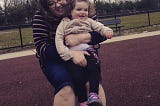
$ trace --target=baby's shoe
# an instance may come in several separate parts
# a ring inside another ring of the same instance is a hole
[[[103,106],[102,102],[99,97],[96,93],[90,93],[88,100],[88,106]]]

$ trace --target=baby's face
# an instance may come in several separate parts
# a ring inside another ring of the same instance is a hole
[[[76,19],[85,20],[88,18],[88,6],[89,6],[87,2],[82,1],[80,2],[76,2],[75,7],[72,11],[71,13],[72,17],[72,19]]]

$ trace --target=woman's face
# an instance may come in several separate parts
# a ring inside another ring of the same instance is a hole
[[[68,0],[49,0],[49,1],[48,5],[49,3],[49,8],[52,14],[58,17],[59,17],[63,16],[65,12],[65,8],[68,2]]]
[[[75,3],[75,7],[74,8],[71,12],[72,19],[76,19],[85,20],[88,18],[88,5],[90,5],[86,2],[82,1],[81,2],[77,2]]]

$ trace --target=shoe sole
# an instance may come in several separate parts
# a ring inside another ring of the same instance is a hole
[[[89,106],[103,106],[103,105],[97,102],[93,102],[88,105]]]

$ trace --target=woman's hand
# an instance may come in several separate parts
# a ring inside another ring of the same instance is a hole
[[[65,44],[68,46],[72,47],[77,45],[81,43],[86,43],[90,42],[91,38],[91,35],[88,33],[85,33],[81,34],[71,34],[66,36],[65,39]]]
[[[81,65],[79,66],[84,67],[88,64],[87,63],[86,59],[84,55],[88,55],[90,54],[86,51],[75,51],[71,50],[72,58],[72,62],[73,60],[74,64]]]

